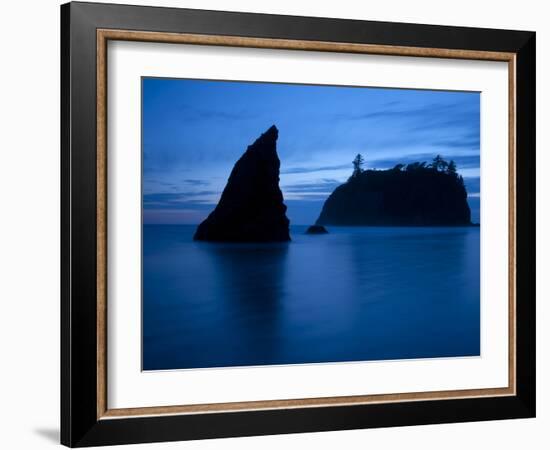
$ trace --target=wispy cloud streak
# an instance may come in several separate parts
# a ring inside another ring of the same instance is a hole
[[[323,171],[327,171],[347,169],[351,167],[351,163],[346,164],[332,165],[327,166],[307,167],[294,167],[281,170],[281,174],[302,174],[318,172]]]

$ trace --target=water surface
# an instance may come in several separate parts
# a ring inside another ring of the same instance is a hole
[[[479,228],[330,227],[328,235],[304,235],[305,227],[291,226],[292,242],[283,244],[230,244],[194,242],[192,236],[196,227],[187,225],[143,225],[143,370],[398,359],[467,356],[480,355],[480,303]]]

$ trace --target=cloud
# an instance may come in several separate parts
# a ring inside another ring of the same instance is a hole
[[[281,186],[282,192],[303,193],[315,193],[324,192],[328,191],[331,192],[343,182],[335,179],[323,179],[318,181],[313,182],[303,183],[289,184]]]
[[[200,205],[209,205],[217,203],[220,193],[216,191],[206,190],[204,191],[189,192],[181,193],[164,192],[158,193],[149,193],[143,195],[143,209],[193,209]]]
[[[322,179],[308,182],[289,184],[285,184],[281,186],[285,199],[286,200],[318,201],[326,199],[338,186],[342,184],[342,181],[335,179]]]
[[[351,162],[346,164],[334,165],[312,167],[308,168],[304,167],[297,167],[281,170],[281,174],[297,174],[310,173],[322,171],[329,171],[334,170],[349,169],[351,166]]]
[[[198,224],[204,220],[208,215],[210,211],[206,209],[202,210],[198,209],[151,209],[143,211],[143,224]]]
[[[183,183],[189,184],[195,186],[205,186],[210,184],[208,181],[196,179],[185,179],[184,178]]]
[[[461,119],[473,117],[477,123],[479,112],[478,108],[473,108],[470,104],[450,103],[435,103],[419,107],[395,107],[402,102],[392,102],[374,111],[368,111],[361,113],[339,113],[334,115],[334,119],[351,121],[374,120],[390,118],[396,118],[411,122],[416,125],[424,123],[428,120],[430,122],[437,122],[447,125],[458,124],[462,124]]]
[[[365,145],[373,150],[386,149],[404,149],[416,146],[427,146],[479,150],[480,143],[479,132],[479,103],[472,102],[434,103],[418,107],[411,106],[407,107],[405,103],[400,102],[398,106],[394,104],[376,109],[363,112],[338,113],[333,115],[335,121],[350,122],[355,130],[359,125],[372,132],[366,134]]]
[[[258,117],[258,113],[254,114],[243,109],[236,111],[232,110],[212,109],[199,108],[189,105],[181,105],[180,114],[179,118],[187,122],[192,121],[214,120],[231,121],[238,121],[254,119]]]
[[[475,149],[479,150],[480,146],[480,138],[479,129],[475,129],[458,136],[454,136],[450,138],[441,139],[437,139],[432,141],[432,145],[450,148],[456,148]]]

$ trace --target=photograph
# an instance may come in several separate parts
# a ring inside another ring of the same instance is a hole
[[[12,91],[16,102],[11,115],[31,111],[20,96],[31,88],[60,98],[44,103],[60,107],[57,127],[51,111],[32,121],[35,133],[16,132],[9,148],[18,149],[28,136],[35,140],[38,160],[24,150],[6,153],[25,156],[20,164],[8,164],[9,196],[30,218],[16,214],[15,227],[33,230],[14,242],[13,264],[32,261],[20,246],[37,235],[37,223],[52,225],[42,211],[55,212],[59,225],[58,240],[41,237],[45,244],[57,246],[39,266],[50,269],[53,251],[59,254],[58,276],[45,272],[42,280],[15,280],[17,290],[34,285],[39,300],[46,281],[58,281],[59,308],[47,308],[57,319],[38,312],[31,319],[54,325],[58,359],[41,350],[42,359],[24,367],[30,375],[53,361],[56,369],[40,371],[54,376],[60,396],[36,433],[38,439],[54,433],[46,425],[59,416],[58,440],[68,447],[165,443],[206,440],[258,447],[257,440],[279,449],[282,438],[302,449],[318,436],[321,449],[331,439],[347,448],[354,439],[385,447],[426,447],[428,432],[434,448],[471,446],[489,436],[501,449],[522,446],[515,437],[541,432],[537,384],[537,279],[538,256],[536,198],[537,170],[547,166],[536,157],[537,89],[537,32],[543,15],[512,11],[445,12],[415,4],[417,18],[392,5],[385,13],[368,8],[315,10],[293,4],[259,7],[254,1],[230,11],[196,5],[136,5],[72,2],[61,5],[51,34],[60,63],[47,87],[36,75],[37,58],[20,59],[34,81]],[[58,183],[60,208],[55,208],[44,186],[29,188],[31,202],[21,201],[21,171],[27,169]],[[60,157],[45,157],[44,126],[59,138]],[[47,33],[39,27],[41,38],[20,55],[36,55]],[[36,333],[30,334],[29,346],[36,348]],[[21,441],[20,427],[14,427],[14,440]],[[29,408],[16,397],[15,408]]]
[[[141,77],[142,196],[142,371],[441,358],[480,358],[480,92],[280,83],[248,81]]]

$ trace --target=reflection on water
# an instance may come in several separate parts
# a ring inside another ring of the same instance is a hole
[[[193,226],[145,225],[143,237],[143,365],[144,370],[369,360],[479,355],[479,228],[330,228],[328,235],[304,235],[304,227],[292,227],[292,243],[276,244],[223,244],[192,241]]]
[[[282,311],[288,243],[276,244],[266,244],[259,246],[247,244],[208,244],[199,244],[207,249],[208,257],[212,259],[215,272],[219,275],[216,297],[221,304],[227,318],[227,326],[224,330],[229,341],[233,341],[237,353],[244,353],[257,364],[270,364],[277,355],[279,337],[281,333],[279,328]]]

